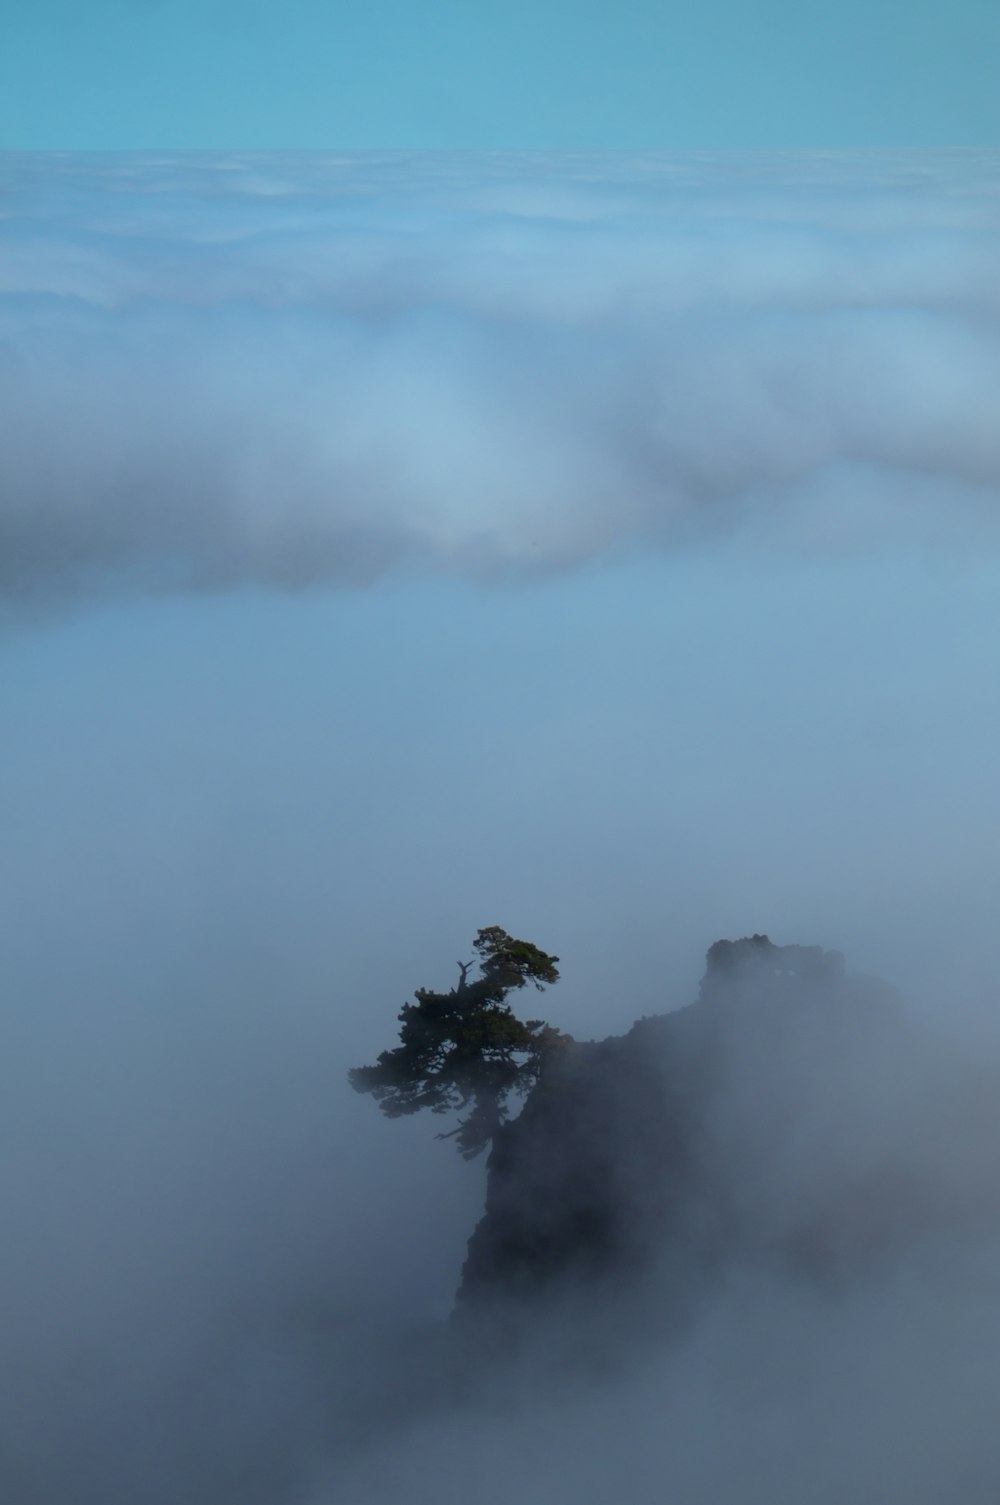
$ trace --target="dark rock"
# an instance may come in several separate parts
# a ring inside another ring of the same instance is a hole
[[[609,1280],[619,1288],[669,1264],[677,1295],[741,1260],[775,1260],[806,1278],[836,1282],[975,1206],[997,1209],[989,1157],[1000,1142],[995,1079],[979,1080],[977,1111],[969,1118],[969,1067],[946,1066],[910,1024],[895,993],[882,983],[848,974],[841,954],[812,947],[775,945],[764,935],[713,944],[696,1004],[639,1022],[623,1037],[566,1047],[554,1054],[520,1115],[497,1135],[489,1162],[486,1210],[470,1241],[457,1302],[460,1315],[503,1303],[526,1304]],[[954,1174],[957,1160],[966,1165],[964,1192]]]

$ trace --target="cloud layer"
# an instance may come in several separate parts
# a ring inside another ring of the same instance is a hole
[[[851,156],[292,156],[9,157],[6,248],[0,260],[0,377],[8,433],[0,458],[0,588],[10,598],[121,591],[365,582],[400,564],[480,575],[553,571],[637,542],[669,545],[695,528],[742,520],[819,544],[878,530],[887,513],[902,534],[944,515],[951,535],[993,533],[1000,494],[1000,296],[996,281],[1000,219],[993,152]]]

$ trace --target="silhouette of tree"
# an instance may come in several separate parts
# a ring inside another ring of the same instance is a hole
[[[419,988],[400,1012],[400,1045],[381,1053],[374,1065],[351,1069],[348,1079],[356,1091],[370,1093],[387,1116],[396,1117],[427,1109],[437,1114],[468,1110],[456,1128],[437,1137],[454,1138],[462,1156],[472,1159],[490,1143],[508,1115],[507,1102],[512,1093],[524,1095],[537,1081],[545,1051],[569,1038],[540,1020],[518,1020],[507,1002],[508,995],[530,983],[540,991],[559,980],[558,957],[547,954],[529,942],[513,938],[498,926],[480,929],[473,945],[477,960],[459,963],[459,983],[446,994]],[[479,976],[470,981],[468,973],[478,964]]]

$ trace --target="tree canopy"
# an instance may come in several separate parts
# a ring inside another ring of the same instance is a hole
[[[371,1093],[384,1113],[393,1118],[426,1109],[438,1114],[467,1111],[456,1128],[437,1137],[455,1139],[460,1153],[470,1159],[485,1149],[507,1117],[510,1094],[525,1094],[536,1082],[546,1050],[567,1038],[541,1020],[519,1020],[506,1000],[509,994],[531,983],[540,991],[559,980],[558,959],[529,942],[513,938],[496,925],[479,930],[473,945],[476,960],[459,964],[459,983],[445,994],[419,988],[400,1012],[400,1045],[379,1055],[375,1064],[351,1069],[348,1079],[357,1092]],[[470,981],[468,973],[478,965],[478,976]]]

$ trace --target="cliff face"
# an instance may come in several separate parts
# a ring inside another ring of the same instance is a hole
[[[992,1167],[1000,1139],[996,1077],[957,1062],[943,1063],[910,1025],[894,993],[881,983],[847,974],[841,956],[815,947],[781,947],[759,936],[712,946],[697,1002],[676,1012],[639,1021],[625,1036],[569,1047],[551,1060],[520,1116],[498,1135],[489,1161],[486,1212],[472,1235],[458,1297],[459,1311],[471,1312],[504,1298],[530,1302],[579,1282],[640,1280],[658,1265],[702,1279],[738,1260],[773,1260],[815,1279],[838,1280],[906,1246],[929,1229],[997,1212]]]

